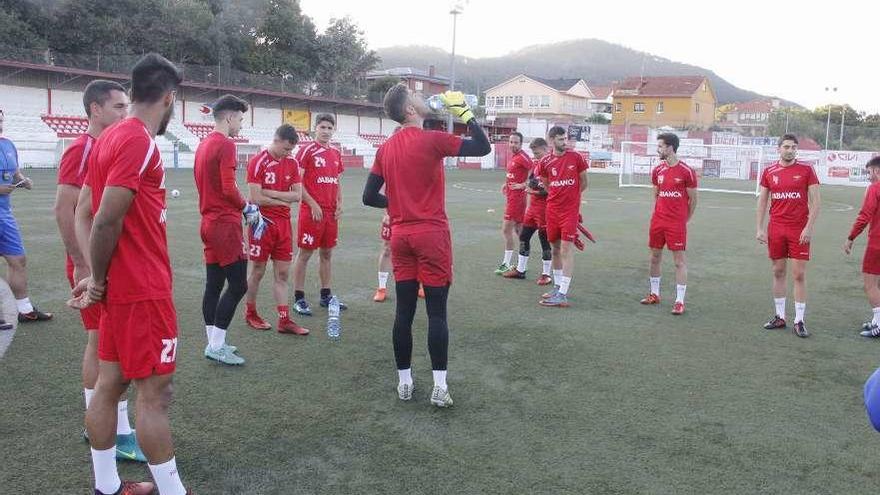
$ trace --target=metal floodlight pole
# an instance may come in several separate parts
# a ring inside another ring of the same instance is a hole
[[[450,90],[454,91],[456,79],[455,72],[456,61],[455,58],[456,34],[457,22],[457,17],[462,11],[462,5],[455,3],[450,11],[450,13],[453,17],[452,45],[450,67]],[[453,130],[453,119],[451,114],[448,114],[447,119],[447,131],[451,133]]]
[[[828,149],[828,145],[830,134],[830,124],[831,112],[833,104],[829,102],[828,108],[828,112],[826,125],[826,129],[825,144],[824,149],[826,150]],[[825,87],[826,93],[831,92],[836,93],[838,89],[837,87]]]

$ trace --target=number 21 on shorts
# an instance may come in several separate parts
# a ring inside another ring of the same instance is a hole
[[[161,353],[160,362],[163,363],[171,363],[175,362],[176,356],[176,350],[178,338],[174,338],[172,339],[162,339],[163,349]]]

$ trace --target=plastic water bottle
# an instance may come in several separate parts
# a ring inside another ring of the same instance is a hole
[[[427,103],[430,108],[435,111],[439,111],[444,109],[445,107],[441,99],[439,94],[431,96],[427,99]],[[470,94],[465,94],[464,97],[465,101],[470,108],[474,108],[478,106],[479,101],[478,96]]]
[[[336,341],[340,340],[342,331],[340,317],[340,304],[336,295],[333,295],[330,300],[328,306],[327,335],[331,341]]]

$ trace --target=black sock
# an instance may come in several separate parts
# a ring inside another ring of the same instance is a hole
[[[295,301],[299,301],[304,299],[305,297],[304,291],[299,290],[295,290]]]
[[[321,299],[326,299],[330,297],[331,295],[331,289],[329,288],[323,288],[321,289],[320,290],[320,295]]]

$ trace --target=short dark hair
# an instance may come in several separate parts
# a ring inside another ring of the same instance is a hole
[[[87,117],[91,117],[91,111],[90,104],[97,103],[100,107],[108,100],[112,91],[116,91],[125,92],[125,88],[117,82],[106,80],[97,79],[92,81],[85,87],[83,95],[83,103]]]
[[[336,125],[336,120],[333,114],[327,113],[321,113],[316,116],[315,122],[315,126],[322,122],[328,122],[335,127]]]
[[[183,79],[182,72],[171,62],[157,53],[149,53],[140,59],[132,69],[131,82],[131,98],[133,102],[148,103],[154,103],[158,101],[168,92],[177,90]]]
[[[409,90],[405,83],[399,83],[389,88],[384,97],[383,103],[385,114],[394,121],[402,124],[406,117],[406,106],[409,100]]]
[[[672,133],[662,133],[657,136],[657,140],[662,140],[666,146],[672,146],[674,152],[677,152],[680,144],[680,139],[676,134]]]
[[[239,111],[243,113],[248,111],[248,103],[244,100],[236,96],[229,94],[225,94],[219,98],[211,105],[214,117],[217,119],[222,118],[225,113]]]
[[[287,124],[285,123],[278,127],[275,132],[275,137],[281,140],[287,141],[293,145],[297,144],[299,140],[298,134],[293,125]]]
[[[519,139],[520,144],[522,144],[524,139],[522,133],[518,132],[519,131],[515,131],[511,133],[511,137],[513,136],[517,136]]]
[[[538,147],[547,146],[548,144],[546,140],[542,138],[538,137],[536,138],[535,138],[531,141],[529,146],[533,149]]]
[[[867,163],[865,167],[867,168],[872,167],[880,167],[880,156],[874,156],[874,157],[870,159]]]
[[[784,141],[788,140],[792,141],[796,144],[799,144],[797,137],[793,134],[787,133],[781,136],[777,144],[777,147],[781,146]]]
[[[554,126],[549,129],[548,134],[548,138],[552,139],[558,136],[567,134],[566,133],[566,131],[563,127],[559,126]]]

